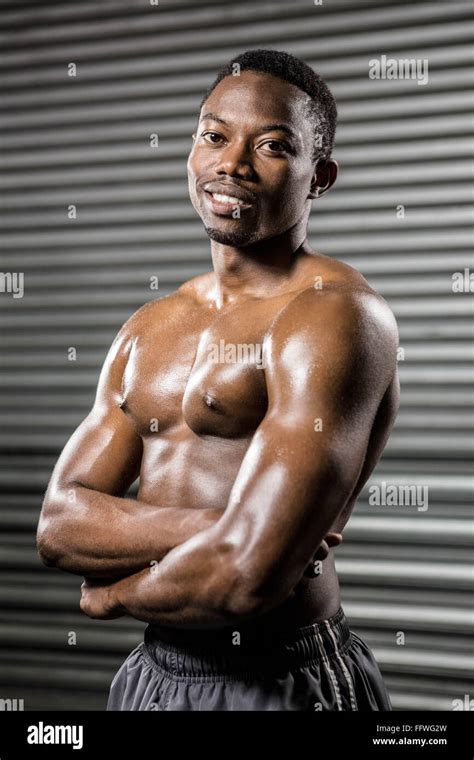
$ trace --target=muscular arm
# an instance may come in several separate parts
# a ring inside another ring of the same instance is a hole
[[[222,515],[222,510],[209,509],[197,510],[151,505],[122,497],[139,474],[142,455],[142,441],[120,406],[123,373],[133,350],[133,330],[141,316],[134,315],[118,334],[110,350],[101,373],[93,409],[67,443],[56,465],[45,496],[38,527],[37,542],[39,553],[44,563],[78,575],[111,577],[129,575],[162,558],[167,552],[213,524]]]
[[[269,401],[267,414],[257,430],[242,463],[225,512],[220,521],[173,550],[155,568],[97,589],[85,583],[81,608],[92,617],[112,617],[127,613],[138,619],[178,627],[213,627],[260,615],[289,598],[301,578],[314,551],[337,520],[355,488],[364,463],[370,434],[381,401],[396,372],[397,331],[393,316],[381,300],[370,294],[349,294],[338,291],[320,292],[313,290],[302,293],[281,313],[266,347],[266,377]]]

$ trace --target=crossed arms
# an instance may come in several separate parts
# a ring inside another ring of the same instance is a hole
[[[393,317],[384,302],[368,292],[353,293],[330,288],[323,293],[310,288],[295,297],[279,316],[265,345],[268,409],[247,450],[226,506],[201,510],[154,506],[122,498],[139,473],[142,450],[140,437],[119,406],[121,379],[130,349],[129,331],[123,329],[114,343],[102,371],[94,407],[68,443],[57,464],[46,495],[38,530],[38,547],[44,563],[88,577],[82,588],[81,608],[91,617],[109,618],[127,614],[139,619],[176,627],[215,627],[260,615],[291,597],[317,547],[321,546],[353,492],[362,468],[375,416],[396,371],[397,330]]]

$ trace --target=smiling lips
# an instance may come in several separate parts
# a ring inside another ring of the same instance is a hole
[[[251,205],[245,203],[237,198],[233,196],[226,195],[215,192],[216,193],[211,193],[212,197],[217,201],[221,203],[232,205],[246,206]]]
[[[235,218],[235,210],[239,208],[239,217],[241,212],[243,213],[252,207],[253,203],[248,203],[235,196],[217,192],[212,192],[206,191],[205,195],[209,202],[210,207],[213,213],[224,216],[231,216]]]
[[[219,183],[210,183],[204,187],[206,194],[209,198],[211,207],[216,213],[226,213],[237,207],[244,209],[250,208],[254,204],[255,197],[253,193],[233,183]]]

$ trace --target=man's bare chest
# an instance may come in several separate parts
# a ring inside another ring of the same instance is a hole
[[[268,336],[273,321],[289,296],[284,299],[255,300],[217,313],[204,307],[191,309],[188,313],[169,311],[163,319],[158,318],[134,342],[124,374],[122,388],[122,407],[132,420],[140,434],[145,438],[158,432],[164,434],[177,425],[184,425],[196,434],[233,438],[251,435],[265,414],[267,403],[265,375],[268,357]]]

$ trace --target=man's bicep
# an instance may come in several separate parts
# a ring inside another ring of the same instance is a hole
[[[139,474],[142,454],[142,442],[132,425],[121,409],[117,407],[112,409],[92,410],[73,434],[62,451],[53,473],[50,487],[64,487],[78,485],[115,496],[123,496]]]
[[[329,315],[314,325],[303,315],[301,331],[296,327],[299,314],[293,314],[273,340],[272,352],[266,372],[269,401],[268,410],[249,447],[234,485],[226,512],[219,525],[231,545],[236,546],[242,572],[262,584],[292,587],[299,579],[316,548],[332,528],[355,488],[364,463],[374,420],[395,364],[389,355],[394,348],[381,331],[374,331],[368,336],[360,332],[352,315],[340,316],[336,298]]]
[[[139,474],[142,454],[142,441],[131,421],[121,408],[123,375],[133,344],[128,331],[122,328],[113,343],[104,362],[100,375],[94,404],[90,412],[73,434],[64,448],[54,470],[49,489],[76,484],[111,495],[122,496]]]

